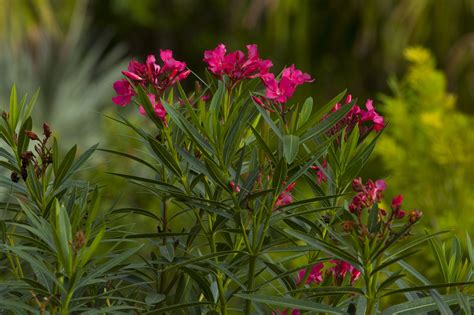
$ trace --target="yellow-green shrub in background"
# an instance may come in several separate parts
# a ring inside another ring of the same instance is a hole
[[[390,81],[393,96],[383,96],[383,109],[389,126],[376,149],[390,175],[390,185],[388,195],[398,192],[402,193],[406,200],[405,206],[422,210],[429,214],[430,221],[426,223],[436,227],[454,229],[460,233],[474,228],[474,219],[472,215],[474,208],[474,118],[461,112],[456,109],[456,97],[447,91],[445,75],[435,68],[435,61],[429,51],[419,47],[406,49],[404,55],[409,64],[408,70],[402,79]]]

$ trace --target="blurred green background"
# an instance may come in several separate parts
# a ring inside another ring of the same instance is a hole
[[[428,228],[453,229],[462,236],[466,230],[474,232],[474,116],[474,0],[339,0],[335,1],[301,0],[167,0],[103,0],[99,1],[73,0],[0,0],[0,69],[1,73],[0,102],[6,104],[12,83],[16,83],[20,92],[32,94],[39,87],[41,92],[37,109],[37,122],[48,121],[63,142],[76,143],[84,150],[88,145],[98,142],[104,147],[129,151],[138,145],[124,129],[104,116],[116,114],[117,108],[110,102],[113,95],[112,85],[131,57],[141,58],[162,48],[172,49],[177,59],[185,61],[196,73],[203,74],[202,52],[223,42],[231,49],[244,49],[247,43],[258,43],[261,56],[273,60],[276,70],[293,63],[316,78],[316,82],[298,90],[295,100],[311,95],[320,105],[345,88],[362,101],[373,97],[378,110],[386,116],[388,126],[372,161],[364,171],[364,176],[388,178],[389,187],[388,196],[401,193],[405,196],[407,210],[417,208],[426,214],[424,222]],[[144,206],[151,202],[132,192],[132,187],[116,184],[117,179],[92,171],[94,180],[114,188],[104,191],[109,201]],[[132,169],[125,160],[99,154],[94,162],[101,171]],[[140,121],[135,112],[129,112],[131,118]]]

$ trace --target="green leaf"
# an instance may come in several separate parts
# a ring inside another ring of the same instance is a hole
[[[427,280],[427,279],[414,268],[410,265],[402,260],[401,260],[397,262],[400,265],[404,268],[404,270],[408,272],[417,279],[427,286],[433,285]],[[438,291],[433,288],[428,290],[429,291],[434,300],[437,304],[437,305],[440,310],[446,310],[446,314],[452,314],[452,313],[449,309],[449,308],[442,298]],[[405,293],[413,291],[408,289],[412,288],[413,287],[408,287],[401,290],[408,290],[403,292]]]
[[[54,229],[55,233],[54,238],[56,244],[56,248],[62,265],[68,275],[70,276],[72,272],[72,255],[71,250],[72,238],[71,227],[69,217],[67,212],[65,208],[60,206],[58,200],[55,200],[54,205],[54,210],[55,224]]]
[[[26,103],[24,104],[23,105],[21,109],[21,120],[24,121],[29,117],[30,117],[33,110],[35,106],[40,90],[39,88],[38,88],[33,95],[33,96],[27,104]]]
[[[213,96],[209,106],[209,110],[216,115],[218,115],[223,101],[223,99],[225,92],[225,86],[223,82],[219,80],[218,85],[218,87],[216,91]]]
[[[76,159],[71,167],[70,171],[71,173],[72,174],[78,171],[83,164],[88,160],[97,149],[97,148],[99,144],[96,144],[94,145],[88,149]]]
[[[361,289],[350,286],[323,286],[321,287],[312,287],[302,288],[291,291],[291,293],[310,293],[311,295],[324,296],[337,295],[346,294],[350,294],[363,295],[364,293]]]
[[[60,186],[68,177],[72,175],[70,171],[71,167],[73,164],[77,149],[77,145],[74,145],[67,153],[63,160],[59,166],[57,172],[55,173],[56,179],[55,177],[54,185],[56,188]]]
[[[261,295],[255,294],[236,294],[235,296],[250,300],[255,302],[278,306],[286,308],[304,310],[316,312],[324,312],[330,314],[345,314],[347,313],[336,308],[322,304],[293,298],[274,296]]]
[[[213,303],[209,302],[192,302],[190,303],[185,303],[177,304],[169,306],[161,307],[157,310],[154,310],[150,312],[146,312],[142,314],[159,314],[164,313],[171,312],[171,314],[177,314],[173,311],[180,310],[198,306],[213,305]]]
[[[326,242],[322,240],[317,239],[307,234],[305,234],[291,230],[285,228],[284,232],[298,239],[303,241],[316,249],[320,250],[324,252],[332,257],[337,258],[349,263],[355,267],[360,267],[357,269],[361,269],[360,264],[355,257],[351,256],[342,249],[338,248],[333,245]]]
[[[408,315],[415,314],[424,314],[428,312],[437,311],[439,310],[438,304],[432,296],[421,298],[391,306],[387,309],[383,310],[382,315],[395,315],[404,314]],[[441,298],[445,304],[449,305],[453,305],[457,303],[457,298],[455,294],[449,295],[441,296]]]
[[[93,241],[90,246],[82,250],[82,254],[81,258],[80,267],[83,267],[90,259],[96,251],[102,240],[106,230],[105,226],[104,225],[96,236],[95,236]]]
[[[297,156],[299,148],[299,137],[294,135],[284,135],[283,142],[283,151],[285,159],[289,165],[290,164],[291,164]]]
[[[313,107],[313,99],[312,97],[308,97],[305,101],[300,112],[298,116],[297,126],[297,130],[298,129],[306,123],[311,116],[312,111]]]
[[[178,163],[165,147],[152,137],[148,137],[147,139],[150,146],[153,151],[161,162],[172,172],[178,177],[182,177],[182,172]]]
[[[275,190],[276,195],[277,194],[281,193],[279,192],[285,187],[282,187],[285,180],[287,176],[287,165],[283,159],[280,159],[279,163],[275,169],[274,171],[274,175],[272,181],[272,186]],[[291,181],[290,183],[287,184],[291,184]]]
[[[145,303],[147,303],[149,305],[154,305],[164,300],[166,297],[165,295],[156,293],[155,292],[151,292],[147,294],[145,298]]]
[[[378,232],[380,228],[380,224],[378,223],[379,213],[378,204],[376,203],[374,203],[369,216],[368,225],[369,232],[374,233]]]
[[[277,162],[275,157],[270,149],[267,144],[253,126],[249,125],[254,135],[258,145],[266,154],[271,160],[275,165]]]
[[[19,110],[18,109],[18,102],[16,86],[14,85],[13,85],[10,96],[9,117],[9,122],[11,130],[15,130],[16,129],[16,125],[18,121]]]
[[[28,150],[29,142],[30,144],[30,139],[26,136],[25,131],[27,130],[31,130],[32,128],[32,118],[30,117],[26,119],[20,128],[18,135],[18,156],[21,156],[22,153]]]
[[[307,122],[300,128],[298,130],[297,134],[300,135],[306,131],[307,129],[312,127],[319,123],[323,117],[329,113],[334,107],[336,103],[340,102],[340,101],[346,93],[347,90],[344,90],[326,104],[323,106],[313,114]]]
[[[278,138],[282,141],[283,141],[283,135],[282,131],[278,128],[267,112],[266,109],[262,108],[262,106],[258,104],[254,102],[254,103],[260,113],[266,122],[270,127]]]
[[[208,141],[202,137],[202,136],[184,117],[169,104],[164,100],[162,100],[162,104],[168,114],[172,120],[176,125],[179,128],[189,136],[193,141],[201,150],[207,156],[212,159],[215,155],[215,151],[210,145]]]
[[[423,291],[441,288],[456,287],[474,286],[474,281],[468,281],[466,282],[457,282],[449,283],[433,284],[421,286],[417,286],[401,289],[391,291],[383,295],[383,296],[387,296],[400,293],[416,291]]]
[[[338,110],[330,115],[322,121],[318,123],[315,127],[310,129],[305,133],[301,137],[301,144],[309,140],[319,136],[323,134],[329,130],[337,123],[346,116],[346,114],[350,111],[352,107],[352,103],[342,107]]]

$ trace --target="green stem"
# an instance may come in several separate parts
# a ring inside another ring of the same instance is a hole
[[[72,292],[68,292],[68,293],[65,300],[64,306],[61,311],[61,314],[68,315],[69,313],[69,305],[72,298]]]
[[[254,255],[250,255],[249,260],[248,282],[247,289],[248,293],[252,293],[254,289],[255,279],[254,280],[256,264],[256,258],[258,258]],[[246,300],[245,313],[246,315],[250,315],[251,313],[252,304],[251,300]]]
[[[222,315],[228,314],[227,313],[226,302],[225,293],[225,289],[223,283],[222,275],[220,271],[216,269],[216,278],[218,287],[219,297],[219,301],[221,312]],[[211,234],[209,237],[209,241],[212,254],[217,252],[214,236],[214,233],[211,229]],[[215,257],[215,262],[218,263],[218,259],[219,258]]]
[[[367,304],[366,313],[364,314],[370,315],[375,314],[375,313],[377,306],[377,291],[376,291],[378,279],[378,272],[372,275],[371,274],[372,270],[374,269],[372,264],[368,264],[368,266],[365,271],[366,275],[369,275],[366,277],[367,297]]]

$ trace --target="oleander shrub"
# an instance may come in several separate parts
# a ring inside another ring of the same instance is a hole
[[[135,107],[140,118],[133,123],[119,112],[112,119],[131,132],[139,143],[134,151],[100,148],[100,154],[117,156],[124,160],[124,169],[109,174],[136,187],[136,199],[144,199],[147,206],[105,207],[99,197],[118,185],[99,186],[86,180],[78,174],[98,146],[94,146],[78,156],[76,145],[63,154],[48,124],[44,124],[42,130],[34,130],[30,115],[34,101],[18,100],[13,88],[9,109],[3,112],[0,126],[2,167],[11,173],[0,182],[8,191],[2,204],[0,306],[5,314],[37,313],[44,314],[159,314],[362,314],[471,313],[474,251],[467,236],[468,251],[463,253],[456,238],[450,251],[437,237],[447,232],[428,234],[416,228],[424,214],[430,216],[429,209],[406,209],[401,195],[383,196],[389,184],[382,179],[363,179],[358,176],[383,134],[386,123],[370,99],[360,107],[357,100],[344,91],[324,105],[316,105],[310,96],[301,105],[290,100],[299,85],[315,83],[311,76],[292,65],[278,72],[271,72],[272,61],[258,57],[257,45],[247,45],[247,55],[239,50],[227,53],[225,45],[220,45],[203,53],[207,70],[203,79],[174,58],[170,50],[160,50],[159,58],[149,55],[144,62],[133,60],[113,87],[117,94],[112,101],[122,107]],[[444,281],[433,283],[407,261],[417,250],[435,256]],[[193,89],[186,88],[189,84],[192,75],[197,79]],[[141,169],[127,168],[132,161]]]

